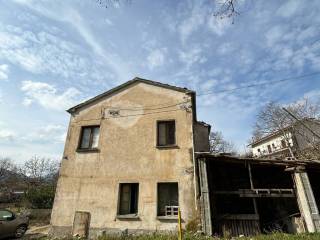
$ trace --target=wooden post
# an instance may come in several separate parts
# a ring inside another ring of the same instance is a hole
[[[254,188],[254,186],[252,176],[251,165],[252,164],[248,163],[248,169],[249,173],[250,185],[252,191]],[[253,202],[255,214],[258,214],[257,204],[256,202],[256,198],[253,198]]]
[[[202,229],[204,233],[210,236],[212,235],[212,223],[211,216],[210,201],[209,186],[207,172],[207,168],[206,159],[202,158],[198,160],[199,166],[198,164],[199,170],[200,184],[200,188],[201,194],[200,201],[201,217]]]
[[[302,216],[303,216],[308,232],[315,232],[320,231],[320,220],[319,213],[313,193],[311,185],[308,177],[307,172],[295,172],[294,174],[293,172],[296,191],[296,192],[299,208]]]
[[[178,209],[178,240],[182,240],[182,228],[181,219],[181,215],[180,206]]]

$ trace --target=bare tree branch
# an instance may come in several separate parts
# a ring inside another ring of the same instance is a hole
[[[124,2],[128,4],[129,3],[131,3],[131,0],[95,0],[98,4],[106,8],[113,7],[119,7],[122,1],[123,2]]]
[[[239,15],[241,14],[236,10],[237,0],[216,0],[216,1],[220,6],[217,11],[212,14],[216,17],[218,17],[221,19],[228,18],[232,18],[232,25],[234,22],[234,18]]]
[[[26,179],[29,183],[37,185],[42,184],[47,179],[54,178],[58,171],[59,167],[59,166],[58,162],[48,158],[41,158],[37,156],[33,156],[31,159],[27,160],[21,169],[21,173],[26,176]]]
[[[311,154],[315,157],[320,157],[320,149],[319,142],[314,141],[312,138],[312,134],[309,134],[307,129],[299,127],[298,122],[289,115],[283,110],[281,105],[274,102],[270,102],[261,110],[257,117],[256,123],[253,132],[252,143],[268,135],[273,133],[280,132],[284,139],[292,155],[292,146],[290,146],[289,141],[291,137],[291,133],[303,137],[306,142],[311,146],[308,150],[304,149],[295,149],[297,156],[302,159],[306,159],[307,154],[309,160]],[[320,115],[320,108],[319,103],[312,103],[306,98],[302,100],[286,106],[286,108],[301,120],[312,119],[319,119]]]
[[[211,132],[209,142],[210,140],[210,152],[215,153],[230,153],[235,154],[235,148],[233,143],[225,140],[221,132],[215,131],[217,132]]]

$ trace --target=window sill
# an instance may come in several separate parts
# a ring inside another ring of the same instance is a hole
[[[117,215],[116,218],[122,220],[140,220],[140,218],[138,214],[126,214],[124,215]]]
[[[83,149],[79,148],[75,151],[81,153],[98,152],[100,152],[100,149],[96,148],[88,149]]]
[[[157,144],[156,148],[161,149],[178,149],[179,147],[180,146],[173,144],[175,145],[170,145],[158,146]]]

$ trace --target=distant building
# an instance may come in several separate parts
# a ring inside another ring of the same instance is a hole
[[[316,136],[301,123],[297,122],[296,123],[283,129],[263,137],[261,139],[257,140],[250,144],[252,148],[252,152],[254,157],[291,157],[290,153],[289,148],[290,147],[294,153],[298,151],[302,151],[308,149],[319,142]],[[320,121],[313,119],[304,119],[303,122],[306,125],[312,130],[320,135]]]

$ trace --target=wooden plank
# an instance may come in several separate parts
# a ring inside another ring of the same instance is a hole
[[[223,215],[219,215],[218,214],[217,219],[222,219],[239,220],[259,220],[259,214],[227,214]]]
[[[219,226],[218,227],[222,233],[224,237],[228,238],[232,236],[237,237],[240,235],[248,236],[252,236],[260,234],[260,231],[259,220],[246,220],[228,219],[224,219],[219,222]]]
[[[206,161],[205,159],[199,159],[199,167],[200,187],[201,197],[200,197],[201,217],[202,227],[204,232],[208,235],[212,235],[212,224],[211,217],[210,200],[208,182],[207,172]]]

